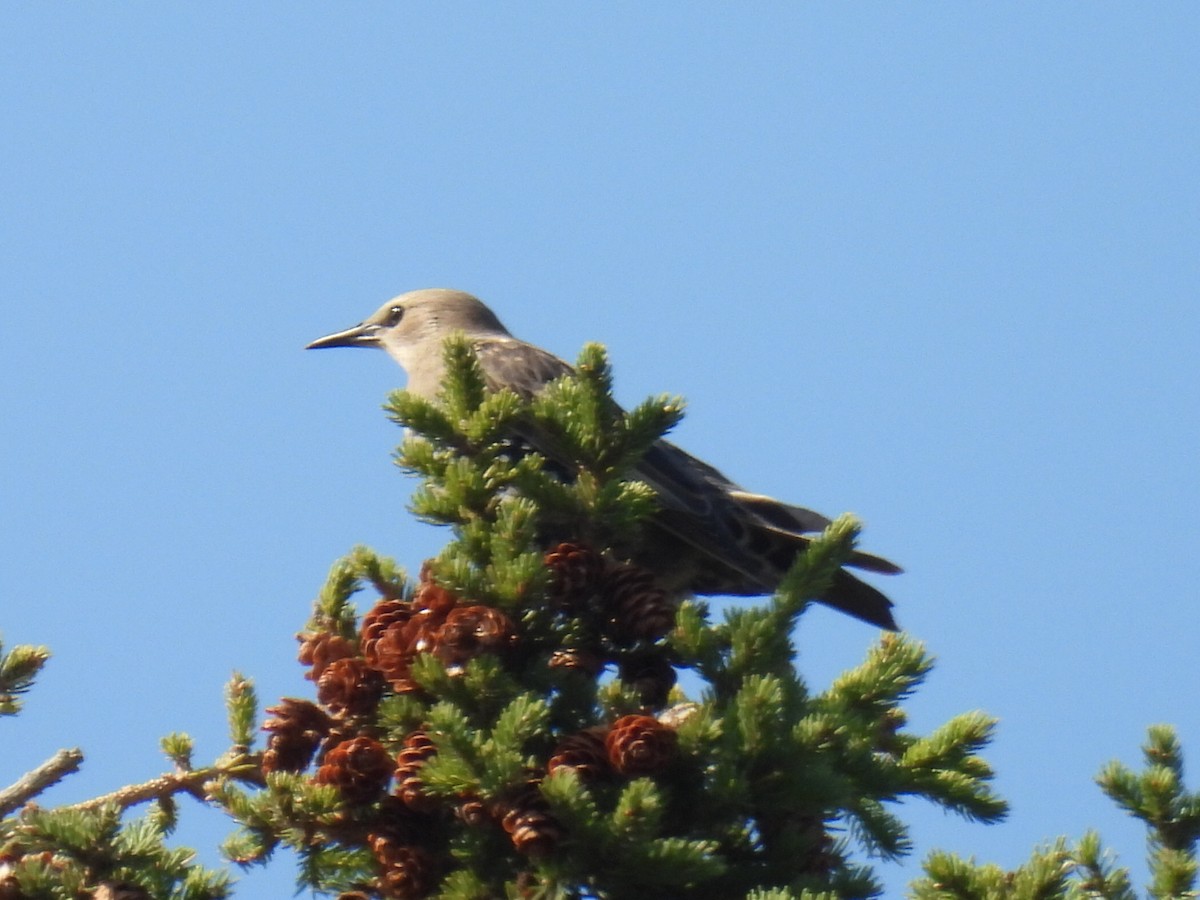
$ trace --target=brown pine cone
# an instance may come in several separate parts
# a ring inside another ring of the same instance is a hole
[[[598,652],[593,650],[578,648],[567,648],[554,651],[550,656],[547,663],[550,668],[558,668],[574,672],[591,677],[599,675],[605,669],[605,658]]]
[[[412,648],[414,653],[427,652],[432,651],[435,634],[458,602],[455,595],[428,579],[428,567],[423,570],[424,580],[419,584],[414,597],[414,617],[412,625]]]
[[[657,584],[653,575],[649,570],[627,563],[613,567],[606,576],[604,591],[608,611],[618,636],[636,639],[655,640],[664,636],[674,627],[676,608],[674,600]]]
[[[611,772],[605,744],[607,729],[602,727],[594,727],[568,736],[561,741],[547,763],[547,771],[551,773],[561,768],[574,769],[582,780],[594,780]]]
[[[380,869],[380,885],[384,896],[398,900],[413,900],[427,896],[437,884],[436,861],[430,852],[422,847],[400,842],[395,836],[388,834],[373,834],[368,836],[368,843]]]
[[[317,681],[317,694],[319,702],[336,715],[365,715],[374,711],[382,696],[385,685],[384,675],[360,657],[338,659],[330,663]]]
[[[671,688],[675,685],[677,675],[674,668],[660,653],[638,654],[621,662],[618,670],[620,680],[634,689],[645,706],[649,708],[660,708],[666,704]]]
[[[487,808],[484,802],[476,797],[468,797],[460,802],[455,809],[455,816],[465,824],[471,827],[478,827],[486,823],[489,819]]]
[[[380,670],[398,693],[410,693],[419,688],[410,678],[411,663],[417,654],[431,650],[435,644],[435,634],[457,602],[452,594],[427,579],[428,567],[423,570],[423,579],[410,604],[392,600],[381,601],[372,612],[379,615],[364,617],[363,634],[364,656],[369,664]]]
[[[338,659],[356,656],[357,652],[353,642],[339,635],[327,632],[309,632],[297,636],[302,643],[297,657],[303,665],[310,666],[312,670],[305,676],[314,681],[318,680],[328,665]]]
[[[376,797],[384,789],[394,770],[392,758],[383,745],[374,739],[359,736],[338,744],[326,754],[315,778],[317,783],[334,785],[339,788],[346,801],[351,803],[368,802]]]
[[[433,560],[426,560],[421,569],[417,588],[414,595],[414,607],[423,610],[437,610],[442,617],[457,603],[457,598],[453,593],[437,584],[433,578],[432,567]]]
[[[426,761],[436,754],[437,750],[435,744],[425,731],[419,730],[411,733],[405,739],[403,747],[397,755],[394,775],[396,786],[394,793],[411,809],[424,812],[430,811],[438,805],[436,799],[425,794],[420,772]]]
[[[550,601],[557,605],[570,608],[584,606],[589,602],[600,586],[606,566],[605,558],[583,543],[563,542],[550,549],[542,560],[551,573],[549,592]]]
[[[270,733],[262,761],[264,774],[279,770],[293,772],[303,771],[309,764],[318,746],[333,725],[328,715],[315,704],[308,701],[294,698],[282,698],[278,705],[267,708],[266,712],[275,717],[265,720],[262,730]]]
[[[649,775],[661,771],[675,755],[678,738],[676,732],[652,717],[643,715],[626,715],[614,722],[605,740],[605,746],[609,761],[615,770],[621,774],[629,776]]]
[[[369,659],[374,645],[386,630],[393,625],[407,621],[412,615],[412,604],[408,601],[384,598],[377,602],[363,617],[360,627],[360,643],[364,656]]]
[[[515,629],[510,619],[500,610],[484,605],[456,606],[450,610],[435,634],[432,649],[451,671],[459,669],[470,659],[485,653],[502,654],[513,646],[516,640]]]
[[[518,852],[531,856],[543,856],[552,851],[562,837],[562,829],[550,813],[545,801],[535,784],[530,784],[521,792],[506,801],[499,802],[492,813],[497,816]]]
[[[397,622],[381,633],[366,652],[366,662],[381,672],[397,693],[409,693],[417,690],[417,686],[410,678],[411,663],[416,654],[414,647],[415,639],[418,629],[414,627],[412,620],[404,622]]]

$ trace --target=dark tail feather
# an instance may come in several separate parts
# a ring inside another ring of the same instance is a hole
[[[882,574],[900,574],[904,571],[900,566],[884,558],[869,553],[855,550],[845,565]]]
[[[885,630],[898,632],[899,628],[891,612],[893,603],[880,591],[843,570],[839,570],[828,593],[818,600],[825,605],[846,613]]]
[[[750,511],[757,520],[758,527],[751,529],[759,533],[761,539],[772,540],[777,543],[780,539],[795,552],[796,547],[803,548],[819,532],[832,523],[826,517],[807,509],[783,504],[769,497],[750,494],[739,490],[730,493],[741,506]],[[882,574],[899,574],[903,571],[901,567],[887,559],[864,551],[854,550],[846,564],[853,567]]]

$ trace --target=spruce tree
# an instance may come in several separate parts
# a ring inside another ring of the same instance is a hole
[[[410,578],[393,560],[361,546],[333,565],[300,638],[300,657],[313,697],[285,697],[260,716],[252,684],[236,675],[226,691],[232,743],[215,762],[197,767],[186,735],[163,739],[172,772],[76,806],[45,810],[25,803],[78,765],[78,754],[62,754],[0,794],[0,900],[55,898],[213,900],[230,894],[230,878],[197,865],[188,850],[169,847],[180,793],[200,797],[238,823],[224,850],[239,866],[266,864],[281,845],[299,852],[299,887],[346,900],[373,898],[693,898],[769,900],[872,897],[881,893],[873,864],[899,858],[912,850],[895,802],[917,796],[971,820],[996,823],[1006,812],[982,756],[996,722],[979,711],[961,714],[925,736],[908,730],[902,704],[932,669],[922,644],[902,634],[882,636],[859,665],[820,691],[809,687],[796,669],[793,639],[811,599],[820,595],[852,552],[859,525],[848,516],[838,520],[799,558],[775,596],[714,616],[704,602],[666,593],[651,570],[628,563],[655,510],[655,495],[630,474],[641,457],[683,414],[679,401],[658,396],[625,413],[612,399],[610,370],[601,347],[585,347],[575,371],[529,402],[507,391],[489,392],[467,342],[451,339],[446,348],[449,375],[437,403],[396,391],[386,410],[407,432],[395,462],[421,480],[411,506],[417,517],[450,529],[447,547]],[[1073,845],[1061,839],[1012,872],[935,851],[912,890],[915,898],[1133,897],[1128,875],[1090,833]],[[1101,774],[1101,788],[1149,827],[1154,897],[1188,896],[1194,890],[1200,797],[1183,789],[1182,753],[1169,728],[1152,729],[1142,774],[1114,764]],[[13,713],[47,656],[42,648],[19,647],[0,657],[0,714]],[[533,430],[553,458],[532,451],[522,437]],[[129,811],[149,802],[150,812],[135,818]]]
[[[900,704],[930,671],[930,659],[918,642],[889,634],[852,670],[823,692],[810,691],[794,667],[793,633],[809,601],[823,591],[853,548],[858,524],[841,518],[801,557],[776,595],[765,603],[740,605],[716,622],[704,603],[664,593],[653,572],[629,564],[611,548],[635,545],[656,505],[652,491],[629,474],[648,448],[680,419],[680,403],[660,396],[624,413],[612,399],[610,370],[600,347],[585,347],[575,372],[528,402],[507,391],[490,393],[465,341],[451,341],[446,349],[449,375],[439,403],[397,391],[387,404],[390,417],[410,431],[396,457],[400,467],[422,479],[412,507],[423,520],[451,527],[453,539],[412,581],[392,562],[361,547],[335,565],[304,634],[301,655],[317,688],[317,705],[291,699],[273,709],[266,789],[249,795],[231,788],[223,798],[245,827],[230,849],[241,860],[267,855],[281,835],[304,854],[306,883],[323,890],[395,897],[661,897],[872,896],[879,884],[855,847],[878,859],[896,858],[910,847],[904,827],[888,807],[902,797],[921,796],[974,820],[996,821],[1005,809],[990,787],[991,770],[978,754],[995,726],[987,715],[966,713],[924,737],[907,731]],[[302,829],[279,816],[282,797],[319,817],[320,827]],[[532,452],[518,437],[534,429],[555,458]],[[360,618],[350,600],[362,588],[376,595]],[[682,671],[701,688],[686,692],[674,683]]]

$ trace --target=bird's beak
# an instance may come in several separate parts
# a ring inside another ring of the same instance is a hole
[[[307,345],[305,349],[318,349],[336,347],[379,347],[378,325],[364,322],[345,330],[319,338]]]

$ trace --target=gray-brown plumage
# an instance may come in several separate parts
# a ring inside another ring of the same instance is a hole
[[[746,491],[711,466],[662,439],[646,455],[633,474],[656,490],[661,508],[654,519],[653,559],[638,558],[670,588],[702,594],[759,595],[772,593],[796,557],[807,547],[812,533],[820,531],[831,521],[818,513]],[[346,347],[375,347],[383,349],[408,372],[408,390],[427,399],[436,397],[444,378],[443,338],[462,331],[471,342],[490,388],[508,387],[524,397],[532,396],[550,381],[572,370],[566,362],[535,346],[514,338],[482,302],[465,292],[427,288],[391,299],[360,324],[314,341],[307,348]],[[885,629],[896,630],[891,601],[873,587],[841,569],[821,602]],[[857,551],[848,565],[885,574],[899,573],[899,567],[879,557]]]

